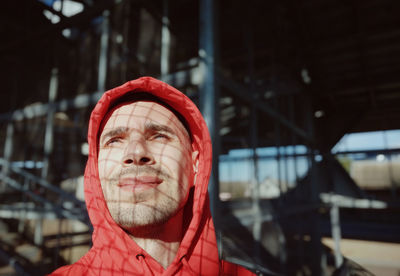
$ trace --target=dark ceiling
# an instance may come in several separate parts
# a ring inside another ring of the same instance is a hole
[[[238,84],[249,87],[249,81],[253,80],[253,91],[260,101],[275,107],[284,106],[290,97],[294,108],[294,121],[299,120],[298,114],[305,112],[300,100],[305,97],[311,97],[316,132],[321,148],[329,149],[346,133],[351,132],[398,129],[400,118],[400,2],[395,0],[336,0],[278,1],[256,0],[241,1],[222,0],[217,2],[215,35],[217,44],[218,73]],[[63,28],[73,26],[82,32],[90,27],[90,22],[106,8],[115,9],[118,1],[76,1],[86,4],[82,14],[69,18],[62,18],[60,23],[53,25],[42,15],[47,6],[36,0],[8,1],[2,4],[0,29],[2,40],[0,51],[2,94],[7,97],[0,104],[0,114],[37,101],[47,101],[48,76],[54,63],[65,64],[74,62],[68,54],[71,49],[76,49],[84,38],[80,35],[73,40],[65,39],[60,33]],[[199,28],[199,1],[175,0],[169,3],[170,27],[176,42],[173,57],[172,68],[177,68],[177,64],[197,56]],[[143,8],[160,22],[163,11],[163,1],[159,0],[130,1],[134,7]],[[250,122],[246,120],[246,112],[242,112],[244,123],[233,126],[232,135],[241,134]],[[75,86],[66,81],[72,87],[62,96],[69,97],[76,95]],[[233,95],[233,104],[242,105],[242,100]],[[258,123],[268,131],[268,120]],[[232,125],[240,119],[241,113],[237,111]],[[229,91],[223,88],[222,96],[228,95]]]

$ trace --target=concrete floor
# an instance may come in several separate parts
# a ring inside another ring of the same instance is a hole
[[[400,244],[380,242],[342,239],[340,245],[342,254],[346,257],[356,262],[374,274],[380,276],[400,276]],[[333,240],[329,238],[324,238],[322,243],[333,249],[334,245]]]

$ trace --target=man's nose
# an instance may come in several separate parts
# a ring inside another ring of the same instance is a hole
[[[138,140],[131,141],[127,146],[124,157],[123,158],[123,165],[127,166],[134,165],[149,165],[154,164],[154,158],[152,154],[149,150],[145,140],[143,139],[136,139]]]

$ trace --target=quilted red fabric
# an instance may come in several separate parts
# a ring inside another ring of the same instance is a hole
[[[212,155],[211,141],[206,124],[201,114],[193,102],[181,92],[165,83],[150,77],[143,77],[124,84],[108,91],[103,95],[91,114],[88,133],[89,155],[85,172],[85,199],[89,215],[94,228],[92,239],[93,245],[89,252],[77,262],[71,265],[59,268],[51,275],[207,275],[252,275],[254,274],[239,266],[219,260],[214,227],[209,208],[209,199],[207,189],[211,169]],[[191,222],[181,242],[180,247],[174,260],[166,270],[147,253],[134,242],[113,220],[107,208],[99,179],[97,159],[98,154],[97,137],[101,122],[113,102],[128,92],[138,92],[150,93],[164,101],[182,115],[187,120],[193,140],[193,148],[199,151],[199,166],[192,204],[192,214],[184,219]]]

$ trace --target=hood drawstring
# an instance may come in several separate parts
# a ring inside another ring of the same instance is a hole
[[[140,258],[141,256],[144,260],[145,256],[142,254],[138,254],[137,253],[136,258],[139,262],[141,258]]]
[[[179,261],[180,261],[180,264],[185,267],[186,267],[187,270],[193,275],[199,275],[193,271],[186,258],[187,256],[186,254],[182,256]]]
[[[136,255],[136,259],[141,263],[144,271],[144,275],[154,275],[151,269],[146,261],[146,258],[144,254],[143,254],[140,253]]]

